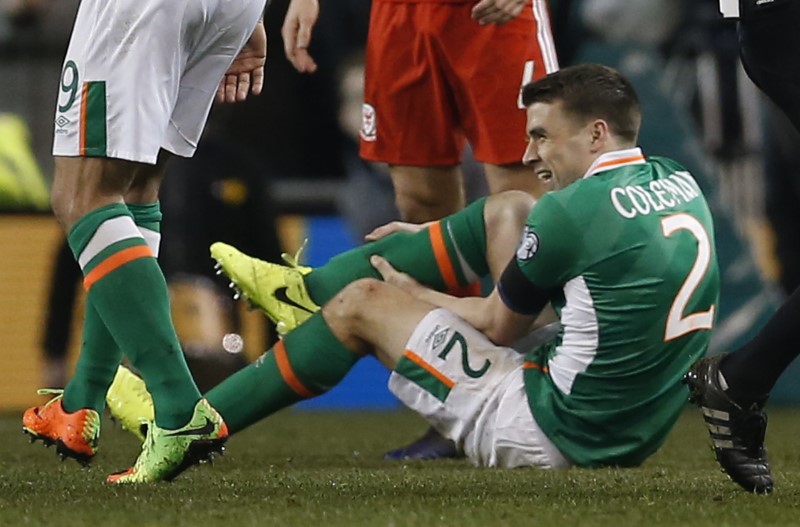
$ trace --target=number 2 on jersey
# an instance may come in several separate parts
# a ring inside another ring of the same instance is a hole
[[[683,213],[679,213],[661,219],[662,231],[665,237],[669,237],[679,230],[687,230],[698,242],[698,249],[697,256],[691,269],[675,298],[669,311],[666,324],[664,340],[667,342],[694,331],[702,329],[711,329],[713,325],[715,307],[713,303],[708,310],[692,313],[685,316],[683,314],[693,294],[705,275],[711,261],[711,243],[708,235],[701,222],[691,215]]]

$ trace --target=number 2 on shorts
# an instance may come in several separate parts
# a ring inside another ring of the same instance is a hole
[[[465,374],[472,378],[480,378],[486,373],[491,365],[491,361],[487,359],[481,368],[477,370],[472,369],[469,363],[468,356],[468,349],[466,340],[460,333],[456,331],[443,350],[437,357],[444,361],[455,345],[459,343],[461,349],[462,367]]]
[[[683,313],[693,294],[705,275],[711,260],[711,243],[708,235],[701,222],[689,214],[679,213],[661,219],[662,231],[665,237],[669,237],[679,230],[686,230],[698,241],[698,252],[694,264],[677,294],[668,313],[664,340],[667,342],[694,331],[702,329],[711,329],[713,325],[715,307],[713,303],[708,310],[692,313],[683,317]]]

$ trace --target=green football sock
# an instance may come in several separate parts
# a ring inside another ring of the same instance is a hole
[[[118,365],[122,359],[122,351],[105,326],[89,295],[86,303],[81,352],[76,365],[75,372],[70,382],[65,388],[62,404],[66,411],[73,412],[83,408],[91,408],[102,414],[105,407],[105,395],[114,377]],[[134,221],[154,254],[158,253],[160,242],[160,228],[161,214],[158,202],[152,204],[142,205],[128,205]]]
[[[145,204],[126,204],[129,210],[139,231],[156,258],[158,257],[161,236],[160,231],[162,216],[159,202]]]
[[[213,407],[221,413],[231,433],[235,433],[291,404],[324,393],[343,379],[360,357],[349,351],[333,334],[321,314],[317,313],[307,321],[280,341],[256,361],[233,375],[204,395]]]
[[[62,404],[64,409],[68,412],[74,412],[82,408],[91,408],[101,414],[105,407],[105,395],[114,377],[118,365],[122,359],[122,352],[104,324],[97,311],[91,298],[87,298],[86,303],[81,352],[77,361],[74,374],[65,388]]]
[[[134,365],[141,373],[154,400],[157,426],[169,429],[179,428],[188,422],[200,395],[191,377],[171,320],[167,284],[151,250],[131,217],[127,207],[121,204],[114,204],[95,210],[79,220],[69,233],[68,241],[84,272],[84,288],[109,332]],[[119,361],[106,356],[101,359],[91,356],[91,362],[113,363],[115,369]]]
[[[360,278],[371,277],[381,279],[380,275],[369,263],[370,257],[375,254],[383,256],[399,271],[407,273],[426,286],[442,291],[454,292],[478,280],[489,272],[486,256],[486,237],[483,213],[485,202],[484,198],[473,203],[464,209],[437,222],[417,233],[396,233],[382,239],[353,249],[333,258],[325,265],[315,269],[305,277],[305,283],[312,299],[319,305],[324,305],[346,285]]]

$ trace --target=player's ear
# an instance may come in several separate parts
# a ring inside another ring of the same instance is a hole
[[[591,143],[593,150],[603,150],[608,142],[610,132],[608,124],[604,119],[596,119],[590,123],[589,130],[591,137]]]

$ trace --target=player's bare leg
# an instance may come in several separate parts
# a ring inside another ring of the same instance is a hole
[[[69,244],[84,272],[84,286],[88,293],[85,341],[75,378],[67,385],[63,399],[63,412],[67,415],[78,412],[100,413],[104,405],[104,397],[124,352],[143,374],[155,401],[156,423],[148,429],[153,435],[133,468],[108,480],[115,482],[141,482],[172,478],[212,450],[219,449],[227,436],[225,424],[216,412],[203,401],[190,375],[171,321],[166,284],[154,256],[158,248],[146,239],[143,227],[160,222],[157,195],[168,154],[162,153],[155,165],[105,158],[57,157],[52,207],[68,236]],[[211,434],[199,424],[205,420],[214,424]],[[181,441],[176,441],[169,433],[178,430]],[[33,410],[42,420],[45,415]]]
[[[442,218],[459,210],[465,206],[465,193],[462,175],[459,166],[435,167],[390,166],[390,174],[393,182],[395,193],[395,200],[402,219],[412,223],[423,223]]]
[[[405,291],[377,279],[365,278],[352,283],[344,289],[330,302],[323,307],[322,314],[334,335],[350,350],[361,355],[373,353],[380,362],[389,369],[393,369],[397,362],[402,356],[409,338],[413,330],[427,313],[435,307],[415,298]]]

